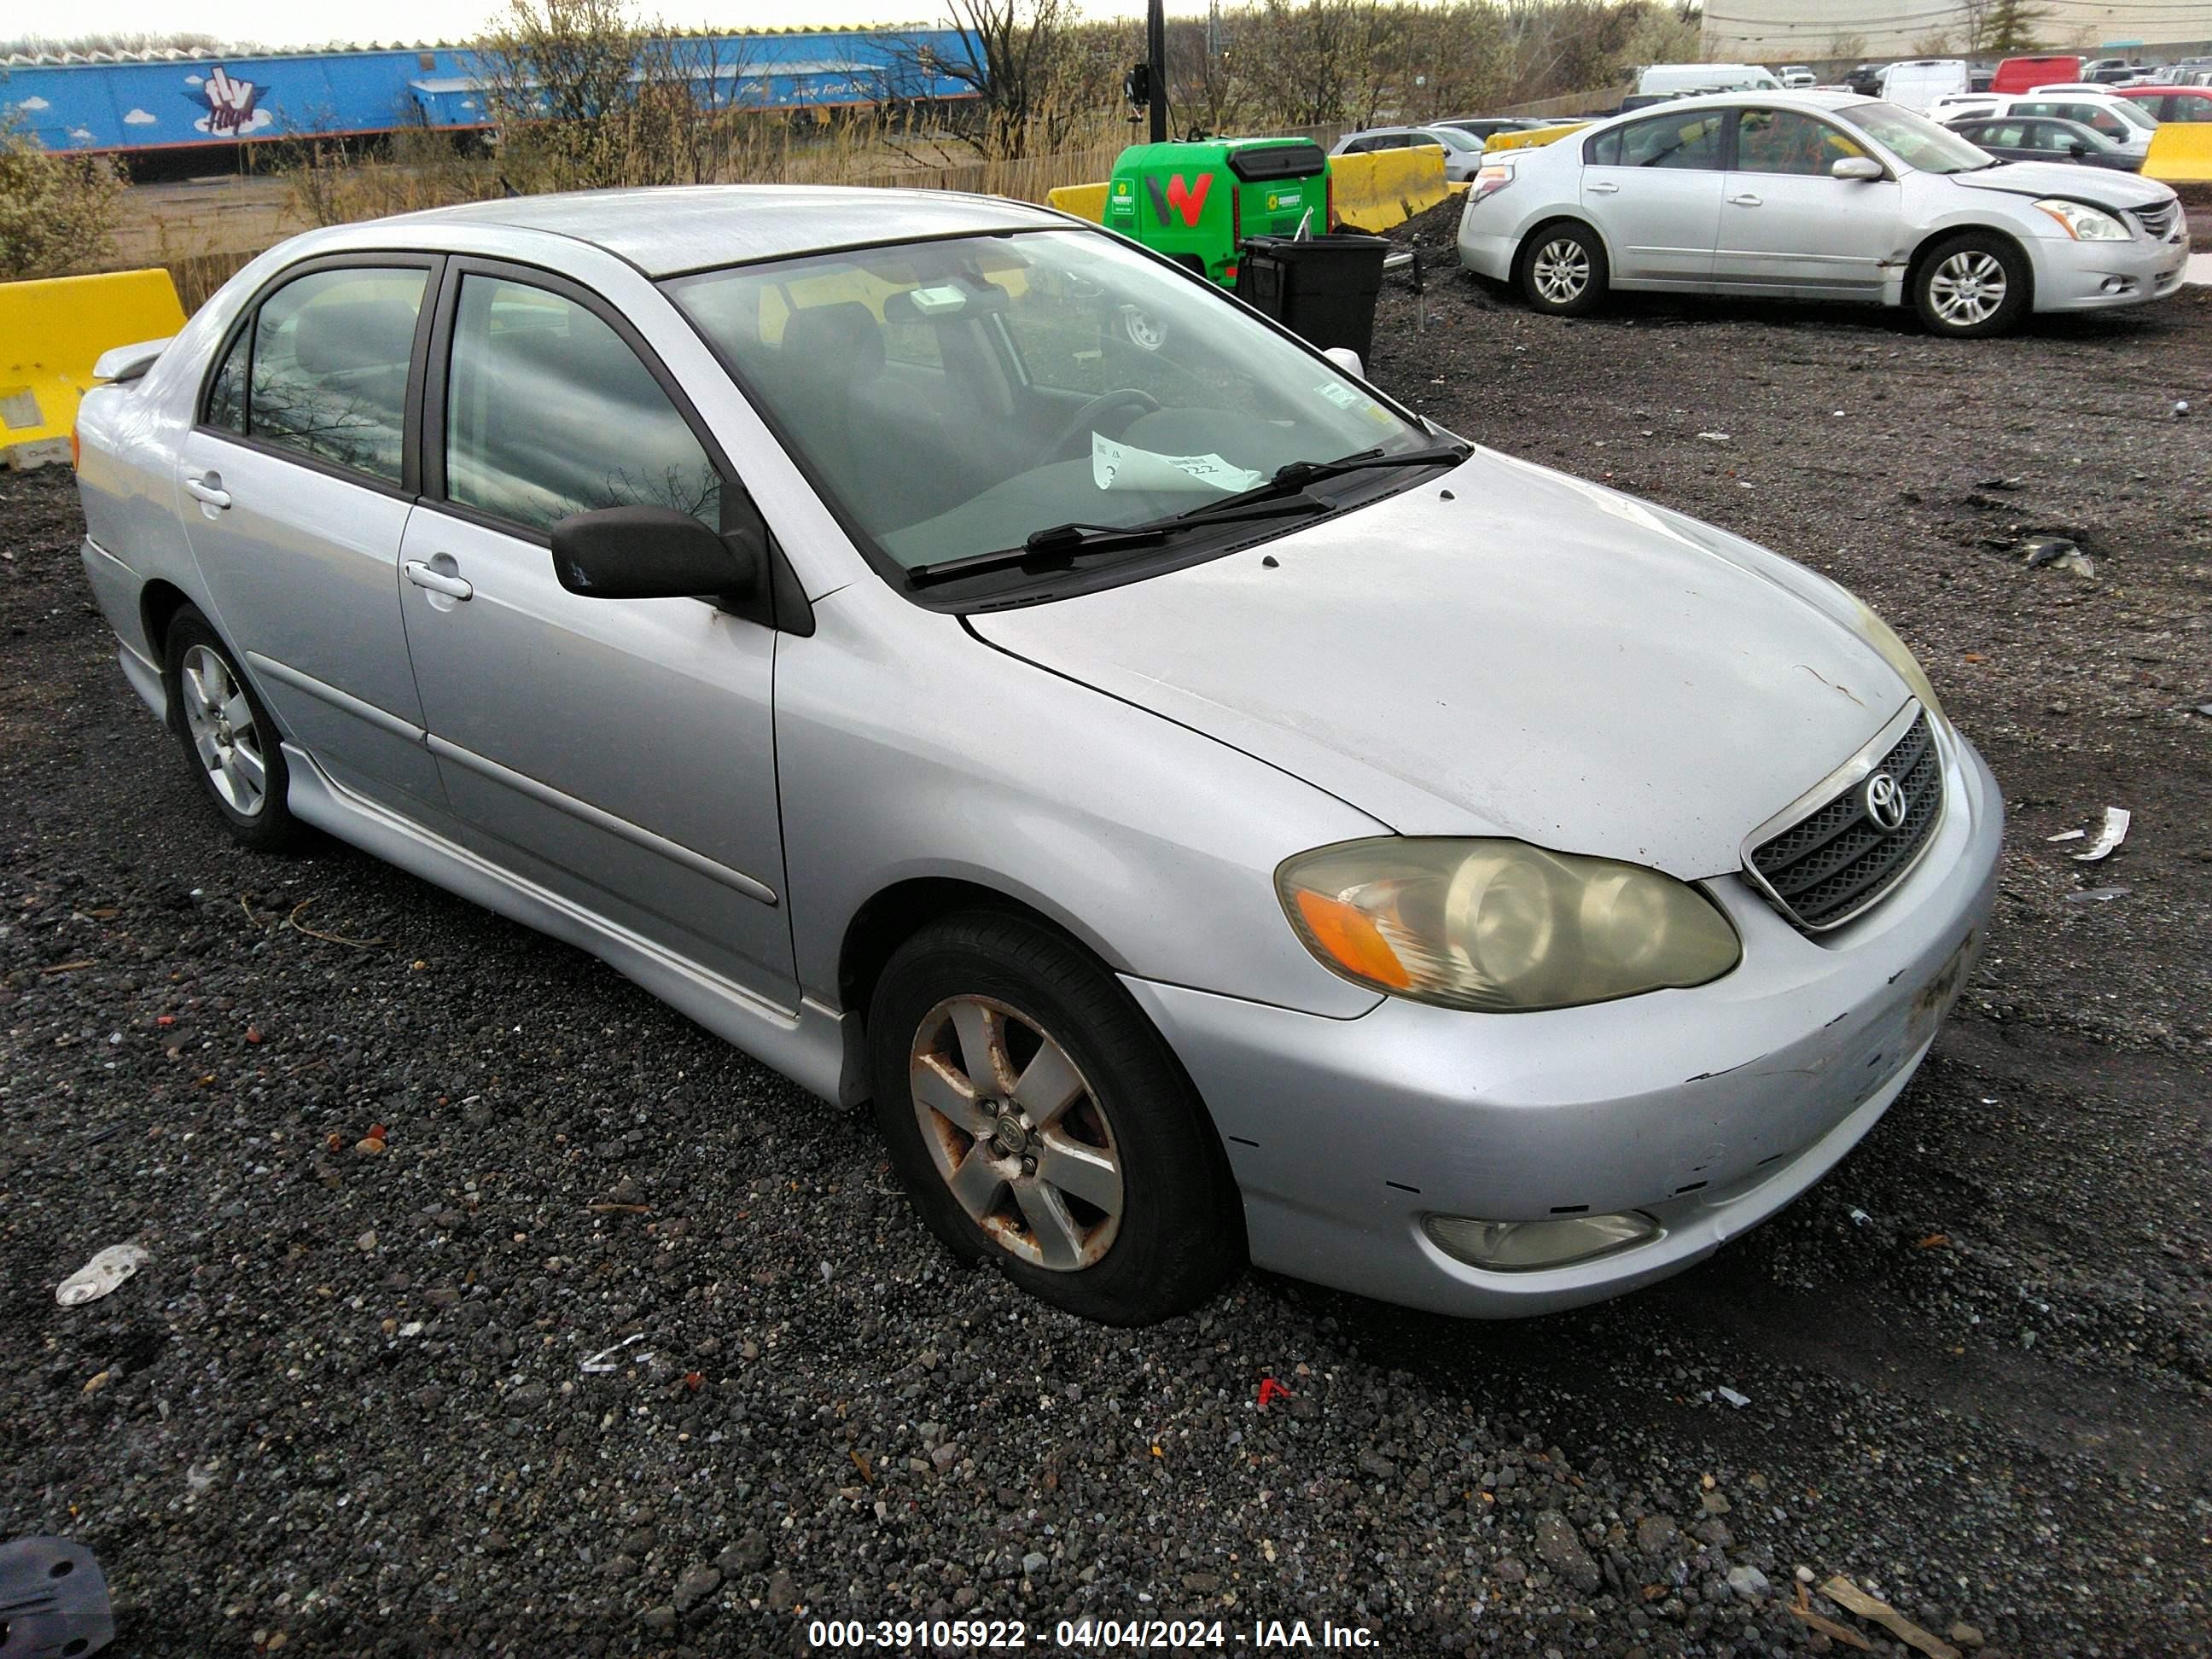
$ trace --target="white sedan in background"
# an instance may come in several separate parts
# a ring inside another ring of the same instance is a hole
[[[1462,264],[1482,276],[1517,284],[1537,310],[1577,315],[1597,306],[1609,289],[1725,292],[1912,305],[1930,331],[1965,337],[2000,333],[2033,312],[2115,307],[2165,296],[2183,283],[2190,246],[2185,215],[2170,186],[2123,173],[2052,164],[2001,161],[1919,114],[1850,94],[1767,92],[1692,98],[1583,129],[1547,146],[1491,155],[1470,189],[1457,240]]]
[[[1482,164],[1485,140],[1456,128],[1443,126],[1393,126],[1364,130],[1340,139],[1330,153],[1334,155],[1371,154],[1393,149],[1434,146],[1443,149],[1447,182],[1469,182]]]

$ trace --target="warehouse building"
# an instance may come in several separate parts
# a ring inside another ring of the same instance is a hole
[[[175,52],[15,56],[0,62],[0,112],[50,150],[139,155],[301,137],[366,136],[421,127],[460,131],[487,126],[490,114],[474,52],[442,46],[381,50],[349,48],[274,54],[198,55]],[[849,31],[685,36],[664,43],[668,56],[702,88],[702,102],[717,108],[820,110],[951,100],[972,94],[972,88],[942,71],[943,63],[969,61],[962,37],[952,29],[891,32]]]

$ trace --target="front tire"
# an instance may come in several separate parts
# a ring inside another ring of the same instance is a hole
[[[2007,238],[1986,233],[1972,233],[1950,238],[1926,254],[1915,274],[1912,301],[1922,322],[1931,333],[1954,337],[1988,337],[2014,328],[2032,304],[2032,274],[2023,253]]]
[[[1519,262],[1519,286],[1533,309],[1554,316],[1578,316],[1589,313],[1604,300],[1609,280],[1609,269],[1601,239],[1587,226],[1563,221],[1540,228],[1526,243]]]
[[[1146,1325],[1202,1303],[1243,1263],[1242,1208],[1211,1125],[1166,1045],[1109,972],[1056,934],[1023,917],[978,910],[941,920],[906,941],[886,964],[871,1002],[868,1028],[876,1112],[895,1167],[926,1224],[963,1260],[990,1262],[1031,1296],[1084,1317],[1114,1325]]]
[[[164,645],[164,674],[173,726],[198,786],[218,811],[234,841],[256,851],[276,852],[296,843],[301,830],[286,804],[289,775],[276,726],[240,671],[231,651],[196,608],[186,605],[172,621]]]

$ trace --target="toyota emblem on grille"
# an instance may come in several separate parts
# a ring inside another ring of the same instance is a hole
[[[1893,834],[1904,825],[1909,805],[1907,796],[1898,781],[1887,772],[1877,772],[1867,780],[1862,792],[1861,803],[1866,817],[1876,829],[1885,834]]]

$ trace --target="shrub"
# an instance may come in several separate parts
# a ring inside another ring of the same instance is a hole
[[[16,127],[0,125],[0,281],[71,274],[99,266],[108,258],[124,180],[119,170],[106,158],[51,154]]]

